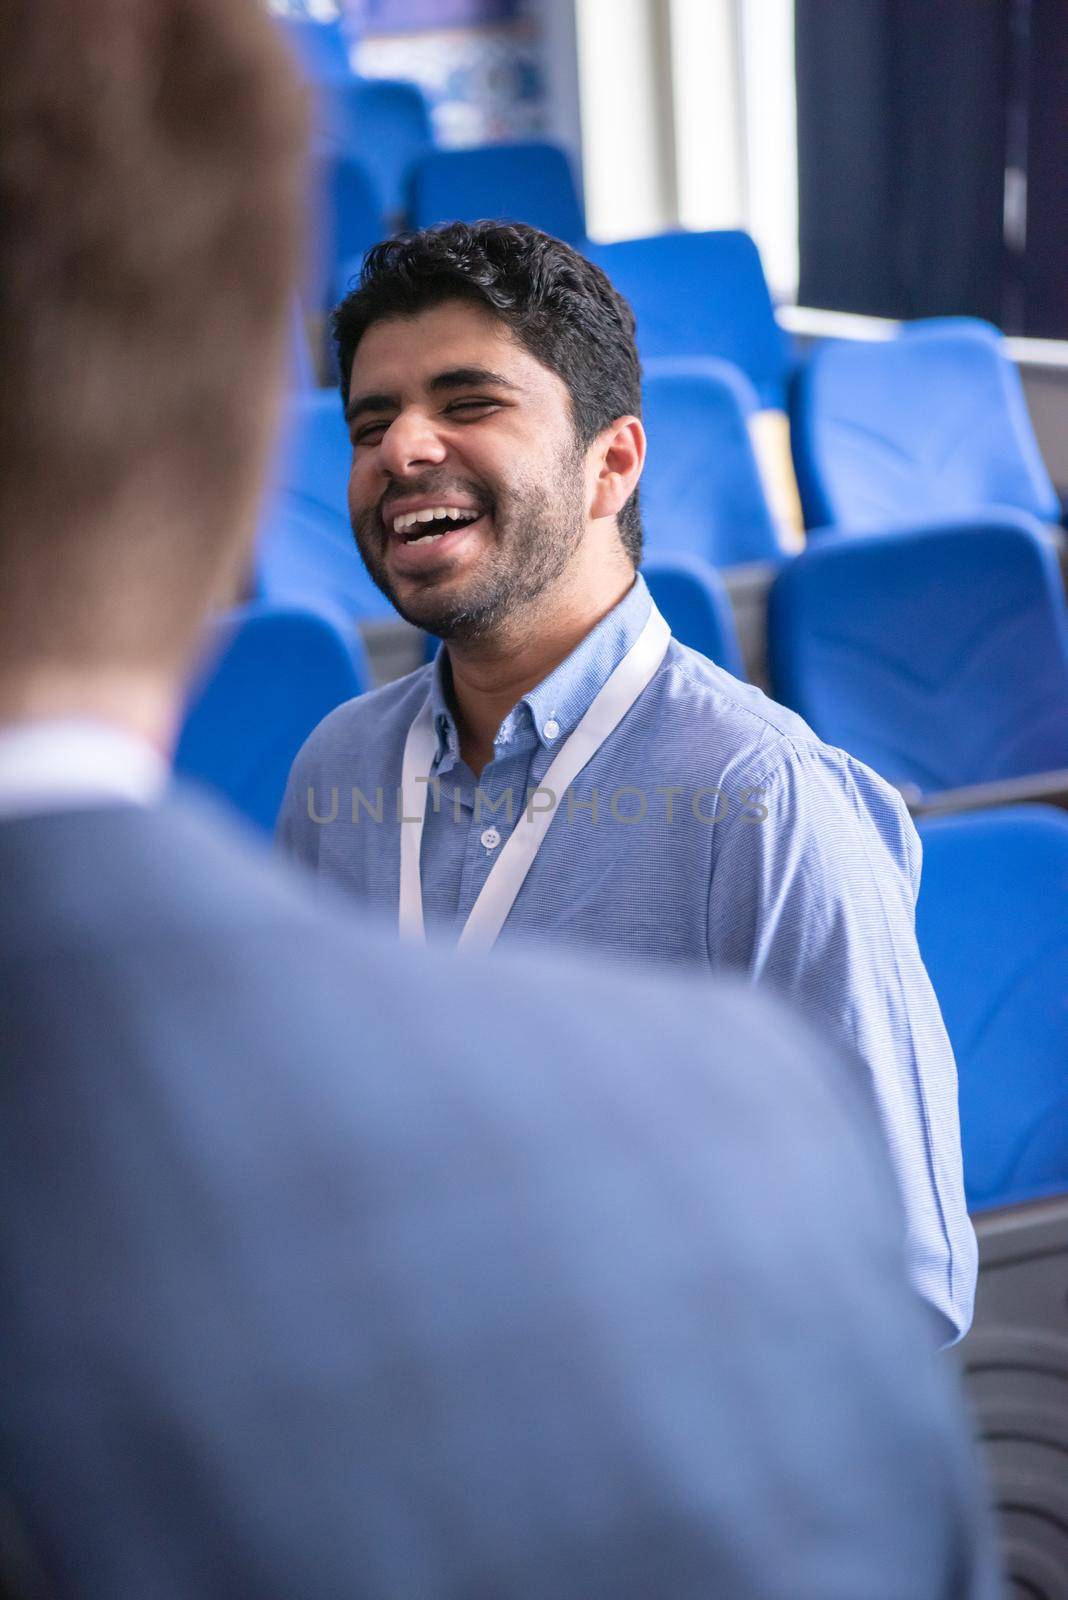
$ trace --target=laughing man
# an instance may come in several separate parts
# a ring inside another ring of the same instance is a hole
[[[964,1202],[954,1059],[913,932],[920,844],[898,794],[862,764],[819,741],[802,720],[670,638],[638,571],[642,540],[637,491],[645,450],[633,315],[600,270],[560,242],[520,225],[451,225],[379,244],[334,320],[352,455],[348,502],[357,544],[371,576],[405,618],[446,642],[433,665],[337,709],[314,732],[295,762],[280,820],[280,839],[296,858],[394,916],[403,934],[487,948],[500,936],[595,947],[623,958],[736,969],[789,995],[851,1049],[872,1080],[905,1201],[912,1277],[949,1341],[969,1326],[977,1256]]]

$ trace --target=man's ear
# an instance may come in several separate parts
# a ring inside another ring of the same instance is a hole
[[[591,447],[590,460],[596,474],[593,484],[589,515],[593,519],[617,516],[633,492],[641,475],[646,451],[646,438],[641,421],[636,416],[626,415],[616,420],[600,433]]]

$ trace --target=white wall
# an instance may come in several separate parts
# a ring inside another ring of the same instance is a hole
[[[670,29],[678,223],[687,229],[702,230],[738,226],[745,212],[744,124],[740,99],[740,59],[735,0],[667,0]]]
[[[796,106],[794,85],[793,0],[548,0],[548,5],[570,3],[574,12],[588,224],[594,238],[624,238],[669,228],[747,228],[757,239],[773,289],[785,299],[793,298],[797,282]]]
[[[740,0],[738,11],[741,51],[745,178],[744,224],[757,240],[772,290],[787,300],[795,298],[799,271],[797,234],[798,222],[796,109],[793,0]]]
[[[676,218],[670,120],[667,114],[669,74],[665,0],[575,0],[576,37],[588,230],[595,239],[624,238],[670,228]]]

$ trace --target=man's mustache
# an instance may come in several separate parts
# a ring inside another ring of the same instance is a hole
[[[389,488],[381,498],[374,514],[383,530],[388,528],[387,520],[392,518],[391,507],[403,501],[416,497],[432,499],[438,504],[448,504],[451,497],[461,496],[479,510],[480,516],[493,509],[494,501],[480,486],[468,480],[453,478],[444,479],[427,476],[421,479],[408,482],[401,488]]]

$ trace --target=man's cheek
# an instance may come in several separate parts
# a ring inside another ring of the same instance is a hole
[[[348,510],[351,524],[362,538],[366,538],[374,532],[379,521],[375,507],[364,495],[360,494],[354,486],[350,484],[348,496]]]

